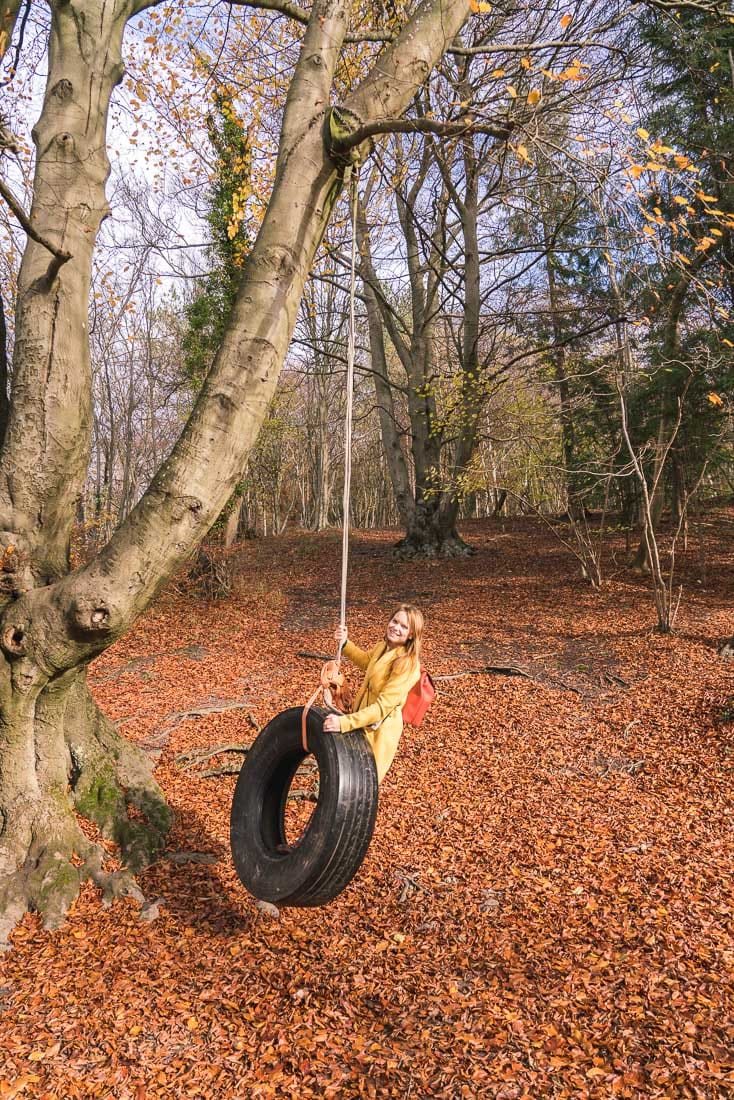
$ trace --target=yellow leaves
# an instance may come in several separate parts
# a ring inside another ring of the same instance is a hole
[[[516,88],[512,85],[507,85],[506,90],[512,99],[516,99],[518,94]]]
[[[645,170],[655,173],[662,171],[667,171],[666,165],[656,161],[650,160],[645,164]]]
[[[506,70],[501,68],[496,68],[491,74],[493,78],[500,78],[506,75]]]
[[[734,344],[733,342],[726,338],[722,338],[722,343],[728,347],[733,348],[734,348]]]
[[[561,28],[565,29],[571,24],[573,19],[572,15],[568,14],[563,14],[559,20]]]
[[[489,13],[492,9],[492,5],[484,0],[470,0],[470,4],[471,10],[475,13]]]
[[[634,179],[639,179],[645,170],[643,166],[635,164],[632,164],[628,170],[628,174]]]
[[[688,206],[688,200],[686,197],[678,195],[673,197],[673,203],[679,205],[684,206]]]
[[[520,64],[522,68],[526,70],[531,70],[532,64],[530,57],[525,56],[521,58]]]
[[[582,81],[586,79],[586,74],[582,70],[590,68],[588,64],[582,62],[576,57],[569,66],[559,74],[556,79],[563,81]]]
[[[723,401],[721,397],[717,394],[711,391],[707,396],[708,401],[712,406],[717,407],[723,406]],[[729,343],[729,341],[724,341],[725,343]]]
[[[137,81],[135,87],[135,93],[138,98],[141,102],[147,102],[148,98],[147,92],[143,84],[139,81]]]
[[[695,248],[695,252],[704,252],[717,242],[715,240],[713,237],[705,236],[698,242]]]
[[[529,154],[527,148],[524,144],[520,144],[513,148],[519,160],[532,166],[533,162]]]
[[[717,202],[716,196],[706,195],[702,190],[696,191],[696,197],[701,201],[705,203]]]
[[[636,130],[637,135],[643,140],[647,140],[650,136],[649,132],[645,128],[641,127]]]
[[[527,101],[530,106],[536,106],[539,102],[541,98],[541,93],[538,89],[534,89],[529,92],[527,97]]]
[[[192,1032],[198,1030],[199,1026],[199,1020],[194,1016],[190,1016],[186,1021],[186,1025],[188,1030]]]

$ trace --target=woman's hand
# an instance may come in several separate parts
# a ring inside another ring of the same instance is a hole
[[[340,720],[338,715],[334,714],[329,714],[324,720],[323,725],[323,729],[325,732],[336,733],[340,732]]]
[[[341,646],[346,642],[348,634],[347,628],[340,625],[336,629],[334,634],[334,638],[338,645]]]

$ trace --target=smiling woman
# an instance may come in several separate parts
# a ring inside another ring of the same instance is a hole
[[[343,648],[343,654],[366,673],[352,713],[343,715],[329,715],[324,721],[324,732],[345,733],[362,728],[375,756],[379,783],[384,778],[396,754],[403,728],[402,708],[410,691],[420,678],[420,653],[424,619],[420,610],[411,604],[401,604],[388,623],[384,639],[367,652],[348,641],[346,629],[338,627],[335,633],[336,640]]]

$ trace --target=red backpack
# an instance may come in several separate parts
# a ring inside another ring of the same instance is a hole
[[[429,673],[421,665],[419,679],[411,689],[402,708],[402,714],[403,722],[416,727],[420,726],[424,717],[435,697],[436,692],[434,683]]]

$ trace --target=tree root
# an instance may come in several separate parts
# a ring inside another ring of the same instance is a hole
[[[443,559],[467,558],[477,553],[476,548],[465,542],[457,535],[440,536],[428,531],[421,535],[408,535],[392,547],[392,556],[398,560]]]
[[[154,861],[163,846],[172,815],[152,774],[148,759],[139,748],[124,740],[99,710],[87,690],[84,673],[77,671],[70,678],[53,682],[37,699],[32,727],[38,756],[35,775],[32,767],[7,771],[14,786],[0,783],[0,948],[7,948],[9,934],[26,911],[39,912],[44,928],[58,928],[85,881],[92,881],[101,891],[104,905],[127,895],[142,904],[144,897],[133,875]],[[103,835],[119,845],[118,869],[109,869],[109,855],[101,844],[87,838],[76,815],[96,825]]]
[[[59,804],[45,798],[35,809],[33,819],[23,821],[21,829],[13,829],[0,840],[0,951],[9,949],[8,936],[27,910],[39,913],[44,928],[50,930],[61,926],[84,881],[91,881],[101,889],[103,904],[110,905],[115,898],[130,897],[142,904],[145,898],[129,869],[106,870],[104,864],[108,857],[102,846],[89,840],[82,831],[72,813],[61,814]]]

